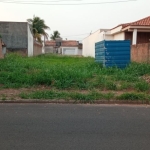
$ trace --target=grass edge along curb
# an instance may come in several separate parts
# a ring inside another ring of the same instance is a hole
[[[76,102],[79,101],[83,103],[87,103],[91,102],[91,103],[97,100],[105,100],[107,99],[108,101],[114,98],[114,94],[112,93],[103,94],[103,93],[94,92],[92,91],[85,94],[86,93],[82,93],[74,92],[76,93],[70,92],[60,92],[56,91],[52,90],[54,91],[39,91],[28,93],[22,93],[18,95],[23,99],[32,99],[47,100],[47,99],[52,100],[58,100],[62,99],[66,101],[73,100]]]
[[[21,99],[23,100],[4,100],[6,101],[0,100],[0,104],[8,103],[12,104],[12,103],[16,104],[14,103],[18,104],[25,103],[29,104],[27,103],[31,104],[29,103],[33,104],[31,103],[39,104],[37,103],[42,104],[46,103],[49,104],[47,103],[52,104],[113,104],[124,105],[122,104],[129,105],[127,104],[132,105],[150,105],[150,102],[136,101],[125,101],[113,100],[107,101],[109,100],[101,100],[93,101],[92,103],[90,102],[84,103],[79,101],[69,100],[70,101],[62,100],[37,100],[33,99],[29,100]]]
[[[117,100],[123,101],[134,102],[134,101],[139,102],[143,102],[141,103],[145,104],[143,103],[150,104],[150,95],[143,93],[135,93],[131,92],[133,93],[124,93],[119,96],[116,97]]]
[[[50,101],[58,103],[62,101],[67,103],[79,103],[77,102],[82,103],[126,103],[144,104],[144,103],[149,104],[150,102],[150,96],[146,94],[142,93],[124,93],[119,96],[115,96],[115,94],[113,93],[107,93],[107,94],[95,92],[92,91],[86,94],[80,93],[59,92],[57,92],[59,91],[36,91],[38,92],[25,93],[21,93],[19,96],[23,99],[27,100],[30,99],[35,100],[39,102],[40,101]]]

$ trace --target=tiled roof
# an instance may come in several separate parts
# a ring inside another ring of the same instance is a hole
[[[74,40],[70,41],[62,41],[62,44],[61,45],[65,47],[66,46],[72,46],[70,47],[76,46],[74,47],[78,46],[78,42],[76,41],[72,41]]]
[[[150,26],[150,16],[147,17],[134,22],[122,24],[119,25],[112,29],[118,28],[116,27],[122,26],[122,29],[128,26]]]
[[[61,46],[66,47],[77,47],[79,45],[77,41],[71,40],[66,41],[68,40],[64,41],[62,41],[61,44]],[[56,46],[56,42],[52,40],[51,41],[47,41],[45,42],[45,46]]]
[[[45,46],[56,46],[56,42],[52,40],[51,41],[47,41],[45,42]]]
[[[124,28],[130,25],[131,26],[135,25],[138,26],[150,26],[150,16],[148,17],[147,17],[137,21],[125,24],[122,25],[123,27]]]

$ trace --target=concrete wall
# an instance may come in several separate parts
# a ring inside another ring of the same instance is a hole
[[[34,41],[34,46],[33,55],[35,56],[43,54],[42,53],[42,46],[43,48],[42,44],[35,42]]]
[[[131,46],[131,61],[135,62],[139,62],[139,63],[143,62],[150,63],[150,43],[143,43],[145,44],[140,44]]]
[[[0,22],[0,32],[3,39],[3,42],[7,45],[7,49],[11,49],[12,50],[17,49],[15,50],[20,49],[27,49],[28,47],[28,42],[27,38],[28,40],[27,33],[27,22]]]
[[[6,45],[7,49],[7,52],[13,52],[18,53],[24,56],[33,56],[33,36],[29,27],[29,24],[26,22],[0,22],[0,32],[2,36],[3,40],[3,41]]]
[[[115,34],[113,40],[125,40],[125,34],[126,33],[123,32]]]
[[[56,52],[55,51],[54,47],[52,46],[45,46],[45,54],[52,53]]]
[[[29,24],[27,24],[27,28],[28,38],[28,56],[30,56],[28,57],[33,56],[33,36],[30,29]]]
[[[82,49],[78,49],[78,55],[81,56],[82,56]]]
[[[18,54],[22,56],[28,56],[28,50],[26,49],[16,49],[18,50],[14,49],[6,49],[6,54],[10,53],[14,53]]]

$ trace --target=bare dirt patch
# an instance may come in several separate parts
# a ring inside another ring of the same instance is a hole
[[[150,84],[150,75],[145,75],[141,78],[143,79],[148,83]]]

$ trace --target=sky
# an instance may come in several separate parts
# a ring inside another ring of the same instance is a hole
[[[126,1],[124,0],[69,0],[30,0],[0,0],[0,21],[4,21],[25,22],[29,18],[33,18],[34,15],[39,17],[45,20],[46,25],[48,25],[51,29],[46,31],[50,36],[56,29],[60,32],[62,39],[82,41],[86,37],[92,32],[92,33],[100,29],[109,29],[114,27],[118,25],[118,24],[132,22],[150,16],[150,0],[139,0],[124,2],[118,2],[121,1]],[[17,4],[20,2],[33,3],[35,4]],[[96,4],[91,4],[85,5],[85,3],[98,3]],[[58,4],[56,5],[47,5],[49,4]],[[71,5],[63,5],[65,4],[73,4]],[[5,3],[7,2],[13,2],[11,3]],[[110,3],[105,3],[109,1]],[[113,4],[112,2],[117,2]],[[79,4],[81,5],[74,5]]]

